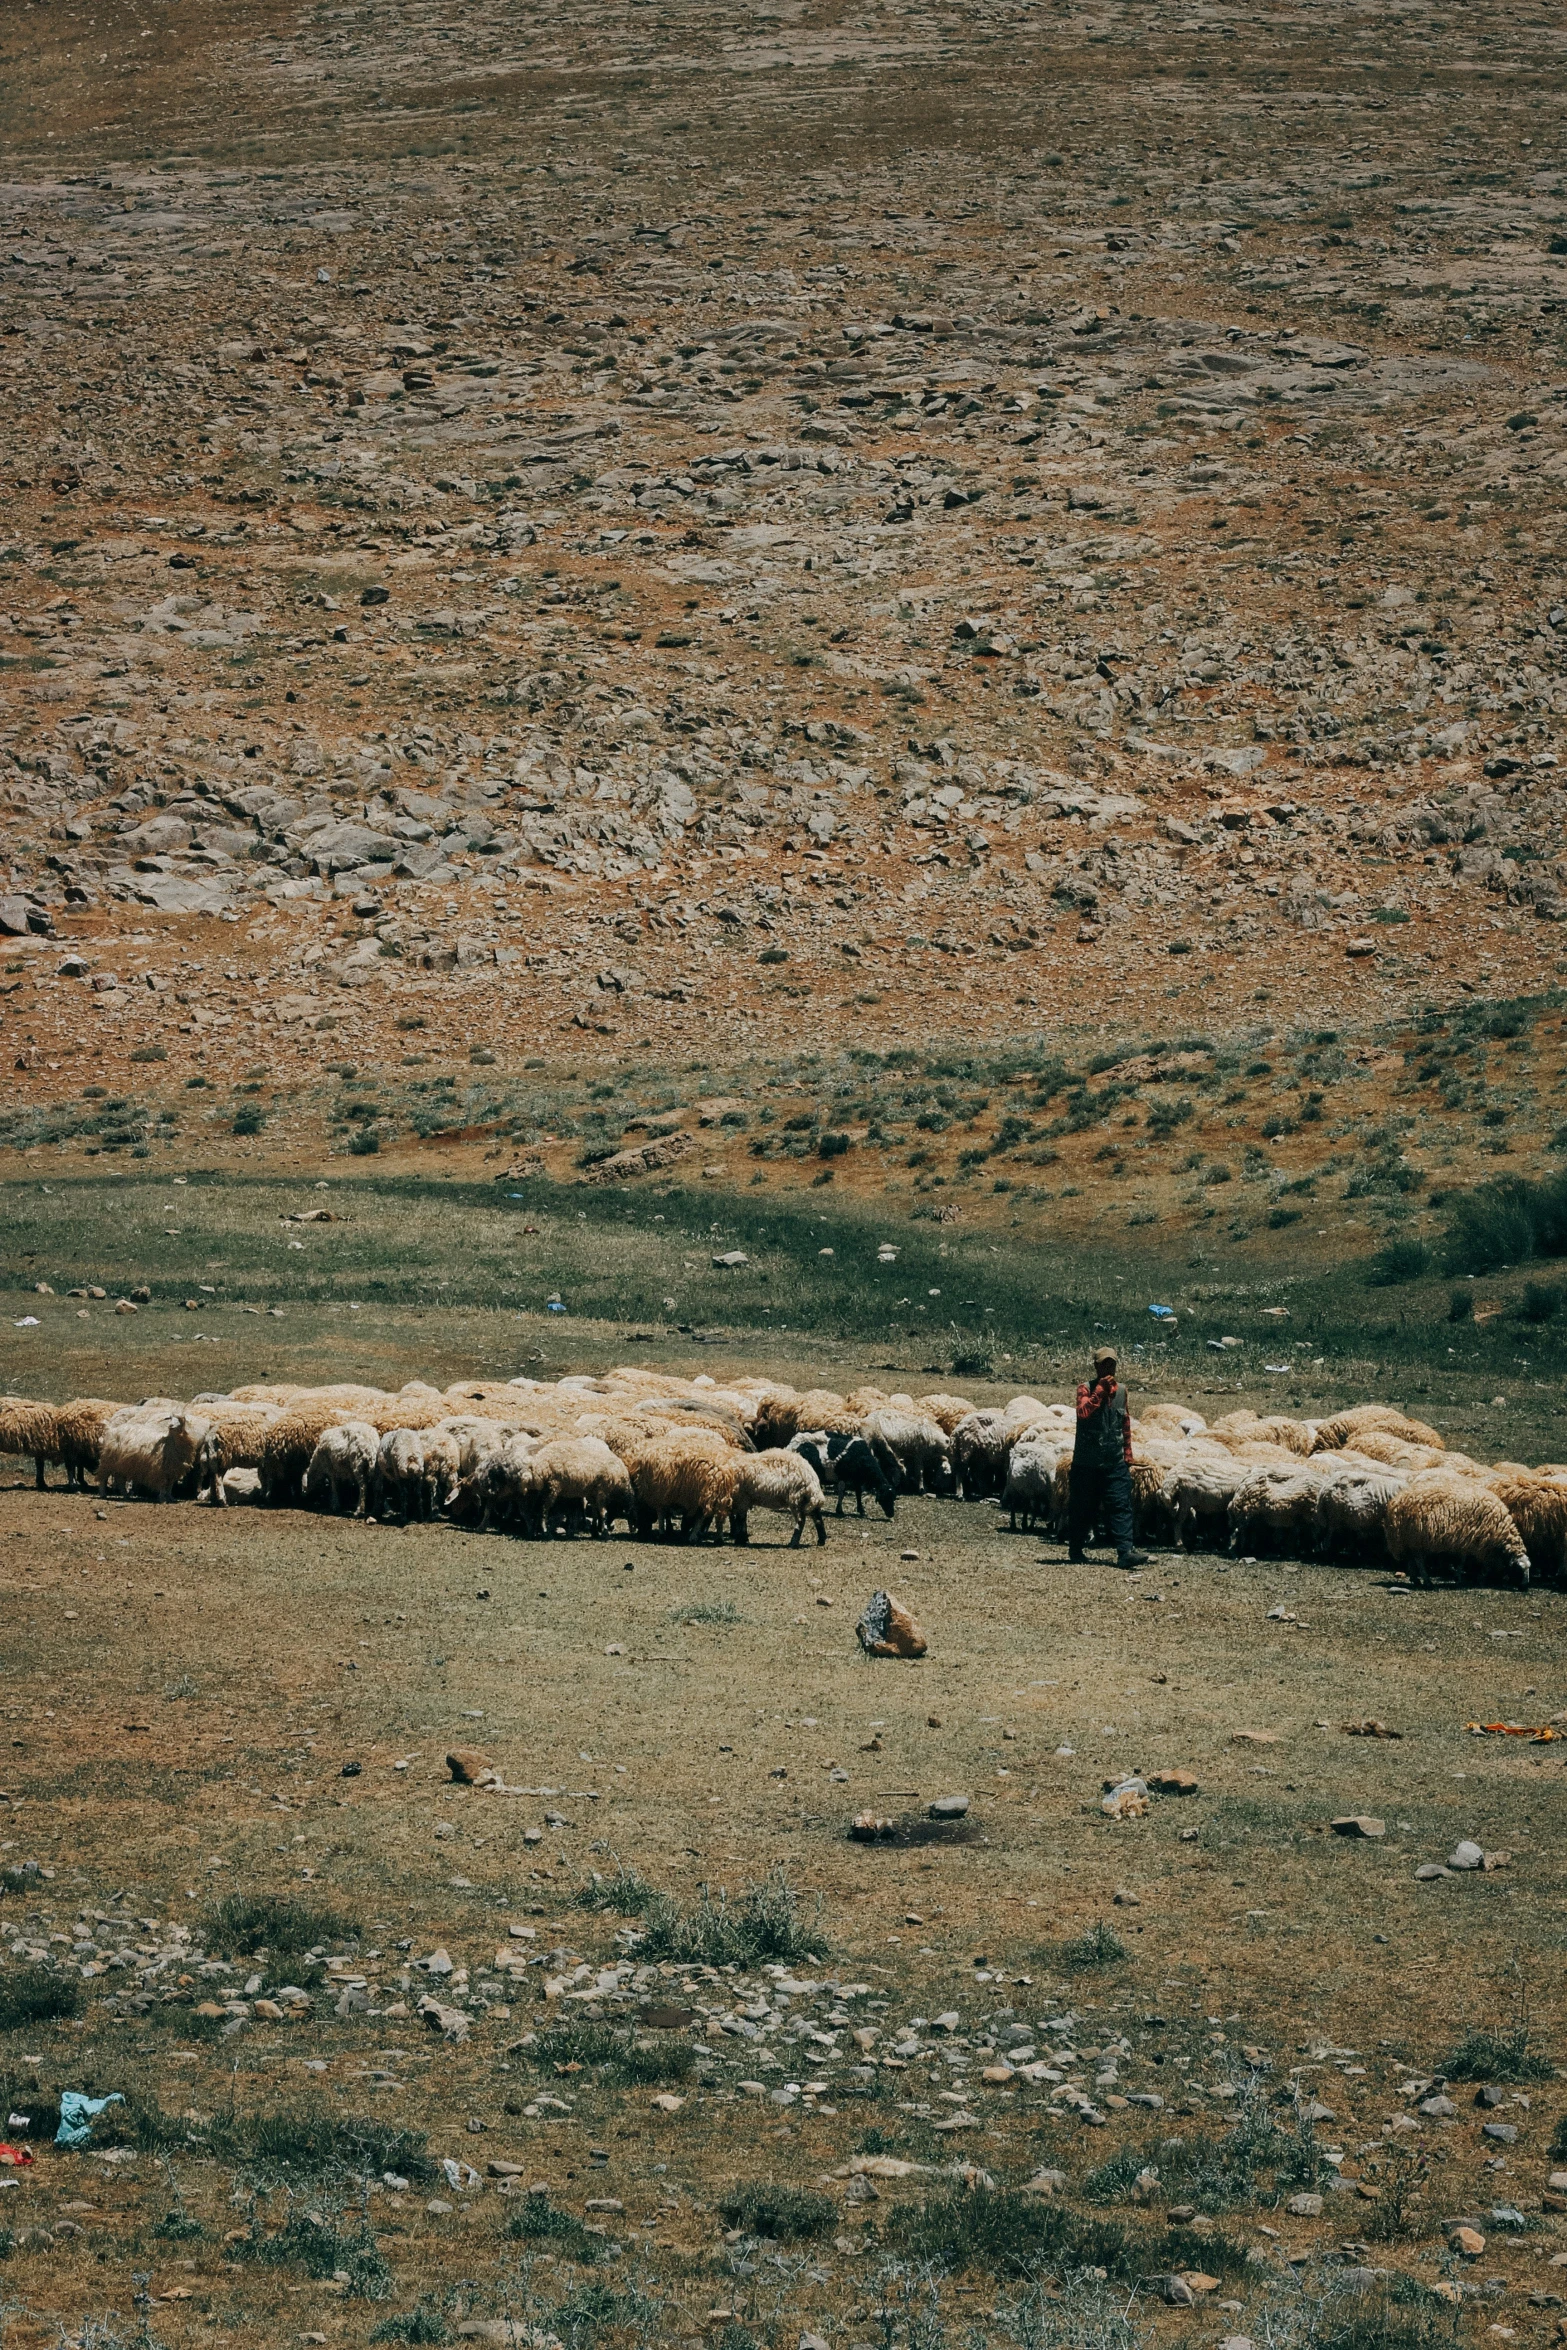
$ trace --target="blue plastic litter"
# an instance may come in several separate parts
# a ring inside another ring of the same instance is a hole
[[[112,2093],[108,2096],[95,2099],[73,2089],[60,2093],[60,2120],[54,2143],[69,2147],[82,2147],[91,2144],[91,2123],[110,2104],[123,2101],[122,2093]]]
[[[546,1304],[546,1310],[553,1314],[564,1314],[568,1310],[562,1301],[552,1300]]]
[[[1157,1321],[1176,1320],[1175,1310],[1163,1304],[1151,1303],[1148,1308],[1149,1316]]]

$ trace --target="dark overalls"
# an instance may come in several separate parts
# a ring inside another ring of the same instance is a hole
[[[1115,1545],[1118,1557],[1125,1557],[1134,1550],[1131,1480],[1124,1449],[1130,1407],[1125,1387],[1118,1383],[1112,1396],[1102,1394],[1103,1382],[1095,1382],[1098,1405],[1077,1422],[1069,1497],[1069,1550],[1076,1559],[1096,1528]]]

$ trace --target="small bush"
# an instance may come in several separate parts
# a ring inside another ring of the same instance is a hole
[[[208,2141],[212,2154],[266,2177],[297,2181],[379,2175],[388,2171],[424,2184],[437,2176],[422,2134],[374,2119],[343,2116],[320,2108],[304,2107],[241,2117],[231,2109],[216,2117]]]
[[[1450,1295],[1447,1316],[1448,1323],[1458,1323],[1473,1320],[1473,1291],[1466,1286],[1452,1290]]]
[[[1529,2047],[1530,2035],[1525,2025],[1506,2032],[1471,2028],[1448,2054],[1438,2069],[1447,2080],[1519,2083],[1549,2079],[1554,2076],[1554,2063]]]
[[[596,1871],[576,1895],[577,1907],[627,1917],[643,1915],[657,1896],[656,1889],[638,1870],[619,1863],[613,1876],[605,1877]]]
[[[1445,1244],[1448,1267],[1451,1272],[1483,1271],[1540,1257],[1554,1258],[1567,1254],[1567,1176],[1558,1175],[1536,1182],[1512,1176],[1498,1178],[1471,1191],[1457,1201]]]
[[[306,1954],[332,1944],[358,1940],[360,1928],[355,1920],[322,1905],[285,1896],[236,1894],[219,1901],[207,1915],[208,1946],[250,1958],[266,1951],[270,1961],[269,1973],[277,1980],[285,1979],[279,1969],[299,1967]]]
[[[662,2313],[658,2302],[634,2284],[620,2287],[596,2279],[579,2282],[548,2314],[551,2327],[571,2343],[602,2329],[631,2328],[652,2329]]]
[[[581,2220],[551,2204],[545,2195],[530,2193],[515,2206],[508,2219],[506,2232],[511,2239],[547,2245],[569,2258],[585,2265],[597,2259],[603,2251],[605,2240],[590,2233]]]
[[[837,2208],[829,2198],[790,2186],[748,2184],[731,2191],[719,2204],[720,2213],[730,2228],[740,2228],[752,2235],[782,2240],[813,2238],[829,2233],[837,2224]]]
[[[389,2299],[396,2284],[373,2236],[366,2231],[347,2236],[324,2215],[292,2207],[281,2229],[269,2236],[254,2228],[251,2237],[234,2248],[238,2257],[267,2265],[299,2265],[313,2278],[328,2279],[344,2274],[348,2280],[342,2288],[346,2297],[375,2301]]]
[[[1551,2153],[1554,2158],[1567,2158],[1567,2115],[1564,2115],[1557,2128],[1551,2143]]]
[[[950,1368],[953,1376],[992,1378],[996,1371],[996,1356],[993,1347],[986,1341],[980,1341],[964,1346],[952,1356]]]
[[[377,1155],[381,1148],[381,1135],[375,1128],[361,1126],[350,1138],[348,1146],[350,1155]]]
[[[1269,1211],[1267,1219],[1268,1228],[1276,1230],[1282,1229],[1298,1223],[1302,1220],[1302,1211],[1281,1207],[1275,1207]]]
[[[1558,1312],[1561,1301],[1561,1291],[1548,1285],[1531,1281],[1526,1284],[1520,1301],[1519,1312],[1524,1320],[1533,1324],[1541,1324],[1553,1318]]]
[[[262,1132],[265,1124],[265,1115],[261,1108],[254,1104],[247,1104],[238,1110],[232,1122],[232,1130],[235,1136],[252,1136]]]
[[[1128,1948],[1108,1925],[1101,1920],[1081,1935],[1059,1946],[1054,1955],[1059,1965],[1068,1972],[1087,1972],[1119,1965],[1130,1956]]]
[[[894,2239],[911,2257],[951,2272],[980,2267],[1000,2276],[1030,2277],[1048,2268],[1094,2267],[1113,2275],[1123,2275],[1134,2260],[1141,2263],[1142,2246],[1116,2221],[1085,2220],[1064,2208],[1014,2191],[1004,2190],[985,2194],[950,2191],[899,2209],[891,2222]]]
[[[82,1984],[41,1965],[23,1965],[0,1976],[0,2030],[9,2030],[82,2015],[86,2002]]]
[[[1404,1284],[1422,1278],[1430,1268],[1430,1252],[1423,1243],[1414,1239],[1402,1239],[1391,1242],[1371,1258],[1366,1271],[1367,1284],[1374,1286],[1391,1286]]]
[[[369,2338],[370,2343],[393,2342],[415,2345],[446,2345],[453,2339],[446,2311],[440,2304],[421,2299],[411,2311],[384,2319],[372,2329]]]
[[[843,1155],[853,1148],[853,1138],[846,1132],[839,1130],[830,1130],[822,1134],[818,1146],[818,1156],[827,1159]]]
[[[781,1870],[774,1870],[761,1884],[749,1886],[741,1900],[732,1907],[721,1890],[716,1902],[704,1885],[697,1903],[685,1911],[666,1896],[660,1896],[649,1908],[639,1954],[644,1959],[667,1959],[689,1964],[746,1965],[775,1960],[791,1963],[818,1955],[826,1945],[817,1921],[808,1926],[799,1915],[799,1898]]]
[[[734,1625],[744,1623],[746,1619],[733,1600],[725,1599],[687,1604],[670,1611],[668,1620],[673,1623],[692,1625]]]
[[[575,2065],[601,2070],[630,2085],[657,2086],[688,2079],[694,2070],[695,2058],[690,2042],[675,2036],[644,2046],[629,2035],[604,2025],[582,2023],[563,2025],[540,2038],[536,2051],[537,2062],[559,2065]]]

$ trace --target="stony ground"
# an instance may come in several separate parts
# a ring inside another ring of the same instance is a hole
[[[9,1093],[6,1382],[56,1395],[202,1357],[205,1385],[276,1362],[421,1371],[460,1340],[442,1293],[480,1310],[496,1360],[551,1341],[512,1319],[570,1280],[645,1327],[747,1320],[705,1261],[751,1195],[772,1197],[795,1327],[871,1328],[823,1299],[812,1203],[870,1213],[906,1256],[879,1350],[919,1361],[940,1291],[948,1360],[1017,1268],[1062,1272],[1037,1359],[1151,1281],[1256,1384],[1282,1359],[1303,1409],[1353,1350],[1483,1449],[1497,1384],[1538,1452],[1556,1452],[1554,1295],[1511,1246],[1453,1255],[1454,1195],[1556,1148],[1562,1079],[1563,307],[1567,198],[1553,116],[1562,36],[1541,12],[877,8],[863,0],[527,9],[26,3],[0,20],[5,518],[0,533],[0,1021]],[[803,1556],[560,1549],[131,1509],[0,1493],[12,1769],[1,1809],[8,1986],[61,1952],[86,2012],[0,2030],[7,2113],[123,2086],[91,2152],[0,2170],[0,2326],[25,2344],[361,2342],[540,2324],[564,2340],[1125,2345],[1138,2331],[1340,2350],[1558,2332],[1562,2035],[1554,1748],[1473,1740],[1468,1719],[1546,1719],[1562,1705],[1558,1595],[1390,1596],[1374,1580],[1184,1560],[1113,1588],[971,1511],[922,1504]],[[383,1226],[280,1227],[351,1154],[408,1177],[506,1175],[511,1229],[454,1267],[470,1230],[411,1186]],[[656,1292],[608,1296],[618,1244],[577,1180],[650,1144],[675,1172],[632,1193]],[[870,1669],[848,1635],[867,1590],[890,1577],[930,1623],[928,1666]],[[762,1885],[782,1868],[803,1922],[716,1955],[699,1887]],[[1190,1769],[1201,1791],[1112,1825],[1101,1778],[1130,1765]],[[645,1915],[576,1905],[619,1856],[681,1907],[644,1949]],[[877,1849],[845,1840],[862,1804],[906,1822],[960,1791],[970,1824]],[[526,1797],[450,1788],[440,1758],[482,1744]],[[267,1947],[214,1905],[229,1888],[288,1898]],[[1374,1248],[1405,1287],[1391,1300],[1323,1287]],[[258,1182],[242,1210],[192,1206],[204,1168]],[[1417,1882],[1471,1835],[1507,1866]],[[154,1299],[105,1326],[133,1265]]]
[[[217,974],[232,970],[272,1052],[339,1010],[323,983],[362,985],[354,1022],[389,1038],[420,972],[454,1044],[504,1013],[514,1048],[566,1022],[664,1050],[699,1024],[712,1054],[816,1036],[916,1043],[1040,1031],[1085,1007],[1098,1022],[1168,1021],[1171,995],[1232,1029],[1260,988],[1319,1018],[1473,988],[1524,993],[1558,971],[1561,315],[1567,200],[1540,96],[1559,73],[1555,30],[1526,12],[1192,14],[828,7],[494,11],[458,28],[409,3],[392,9],[13,10],[5,25],[7,326],[6,921],[80,944],[109,1004],[80,987],[38,1052],[118,1050],[127,992],[143,1050],[226,1010]]]
[[[1378,1576],[1173,1556],[1134,1577],[1065,1566],[1058,1546],[1006,1532],[992,1507],[908,1501],[893,1524],[834,1520],[825,1550],[510,1543],[451,1532],[116,1504],[14,1488],[0,1495],[9,1740],[0,2000],[40,1961],[79,1985],[83,2016],[4,2031],[5,2093],[23,2115],[70,2087],[126,2093],[87,2154],[48,2148],[5,2195],[7,2322],[28,2345],[110,2308],[114,2340],[146,2324],[161,2343],[360,2342],[423,2305],[416,2342],[524,2316],[569,2340],[833,2341],[1121,2341],[1092,2304],[1026,2308],[1028,2264],[1051,2283],[1089,2262],[1162,2338],[1415,2342],[1457,2312],[1520,2341],[1555,2339],[1562,2302],[1560,1868],[1556,1750],[1467,1733],[1471,1719],[1543,1720],[1561,1698],[1560,1599],[1548,1594],[1391,1592]],[[792,1941],[660,1942],[646,1887],[699,1914],[704,1885],[734,1913],[776,1871],[799,1898]],[[932,1641],[923,1665],[868,1665],[855,1651],[854,1616],[883,1581],[914,1606]],[[225,1896],[300,1904],[305,1949],[236,1940]],[[1130,1768],[1191,1776],[1140,1820],[1104,1817],[1102,1785]],[[443,1757],[477,1748],[517,1793],[452,1785]],[[1419,1880],[1470,1837],[1497,1866]],[[849,1841],[863,1810],[902,1824],[885,1847]],[[956,1830],[924,1817],[947,1795],[971,1801]],[[1484,2242],[1469,2258],[1448,2249],[1459,2221]],[[1513,2077],[1519,2028],[1540,2078]]]

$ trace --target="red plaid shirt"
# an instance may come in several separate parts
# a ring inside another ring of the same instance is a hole
[[[1076,1416],[1079,1423],[1089,1421],[1117,1392],[1117,1381],[1108,1379],[1078,1385],[1076,1401]],[[1128,1408],[1123,1424],[1123,1448],[1126,1461],[1130,1466],[1133,1459],[1133,1447],[1131,1431],[1131,1416],[1128,1398]]]

